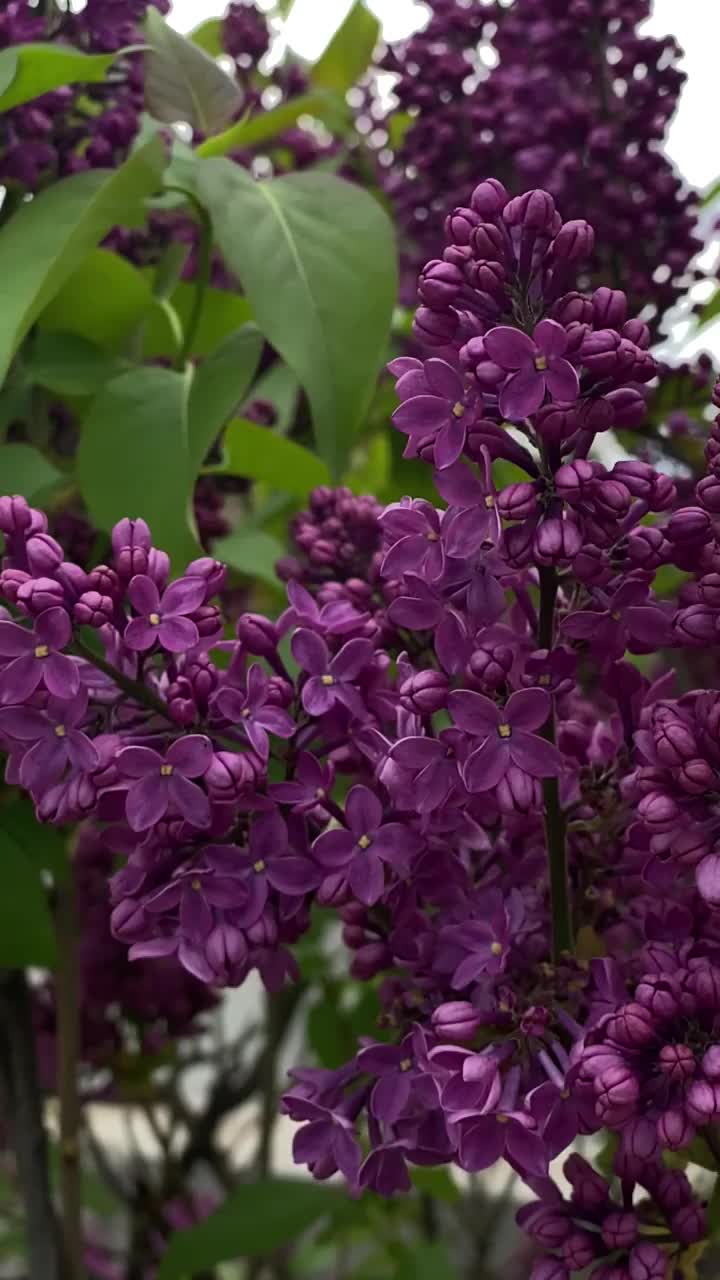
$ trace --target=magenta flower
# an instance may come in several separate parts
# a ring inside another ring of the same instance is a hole
[[[155,582],[147,575],[135,575],[129,584],[128,597],[138,616],[129,622],[124,633],[124,642],[131,649],[142,652],[150,649],[157,642],[168,652],[181,654],[199,643],[199,633],[196,625],[188,616],[204,603],[207,590],[207,582],[199,576],[181,578],[170,584],[161,595]]]
[[[233,911],[233,922],[241,928],[249,928],[260,918],[268,899],[270,888],[299,900],[319,885],[323,874],[310,858],[295,854],[288,846],[287,826],[276,810],[255,816],[250,833],[249,846],[246,850],[233,845],[209,845],[203,851],[205,862],[216,874],[213,891],[213,904]]]
[[[463,778],[468,789],[475,792],[489,790],[505,776],[511,764],[537,778],[558,776],[562,769],[562,758],[557,748],[533,732],[544,724],[551,710],[551,698],[545,690],[534,688],[514,692],[502,710],[488,697],[470,690],[453,691],[449,696],[448,707],[456,725],[469,735],[483,739],[480,746],[469,756],[464,765]]]
[[[376,1119],[386,1124],[394,1124],[405,1109],[415,1085],[420,1085],[421,1095],[431,1102],[437,1100],[433,1083],[427,1072],[427,1065],[424,1055],[418,1060],[417,1051],[418,1035],[415,1030],[405,1036],[399,1044],[372,1044],[361,1049],[357,1058],[357,1064],[361,1071],[377,1077],[370,1098],[370,1110]]]
[[[547,393],[554,400],[566,403],[577,400],[579,392],[578,373],[564,356],[568,343],[566,330],[554,320],[544,319],[534,327],[532,338],[520,330],[507,326],[498,326],[490,330],[484,337],[485,348],[491,360],[510,375],[502,384],[499,395],[499,408],[502,415],[510,420],[522,420],[539,409]]]
[[[63,608],[53,607],[42,612],[36,619],[32,628],[27,628],[10,621],[0,621],[0,657],[12,659],[0,670],[0,703],[21,703],[26,701],[42,683],[51,695],[66,700],[76,696],[80,685],[78,665],[71,658],[61,652],[71,640],[72,628],[70,617]]]
[[[68,765],[81,772],[90,772],[98,767],[100,758],[97,748],[88,736],[78,728],[86,716],[88,701],[87,690],[81,689],[71,700],[49,697],[45,713],[32,706],[0,708],[0,732],[17,741],[33,744],[24,752],[18,775],[20,783],[31,791],[43,792],[62,777]]]
[[[221,689],[213,700],[213,707],[226,719],[242,729],[250,744],[263,761],[267,761],[269,754],[269,732],[285,739],[291,737],[295,729],[294,721],[286,711],[266,701],[269,688],[269,677],[261,664],[253,664],[248,673],[246,693],[228,686]]]
[[[504,1157],[514,1169],[524,1175],[546,1177],[548,1168],[548,1154],[546,1146],[538,1131],[537,1122],[530,1113],[522,1110],[507,1110],[485,1115],[470,1113],[451,1114],[451,1119],[456,1122],[459,1135],[459,1163],[464,1170],[473,1173],[485,1170]]]
[[[269,793],[272,798],[280,803],[293,805],[292,813],[306,813],[326,801],[331,794],[334,781],[334,769],[331,762],[321,762],[308,752],[301,752],[298,757],[293,780],[270,784]]]
[[[361,696],[353,683],[367,666],[372,656],[373,647],[369,640],[355,638],[346,642],[331,660],[326,643],[318,634],[306,629],[301,629],[294,634],[291,644],[293,656],[309,677],[303,686],[302,695],[303,707],[309,715],[318,716],[330,711],[339,701],[359,720],[364,720],[368,717]]]
[[[296,1163],[307,1164],[316,1177],[327,1178],[339,1169],[351,1185],[355,1185],[361,1161],[361,1154],[355,1135],[354,1127],[349,1119],[341,1113],[310,1100],[290,1094],[284,1098],[285,1109],[293,1120],[305,1122],[293,1139],[293,1158]]]
[[[444,568],[445,554],[441,532],[440,513],[426,500],[405,500],[386,507],[380,520],[388,546],[381,567],[381,572],[384,578],[397,578],[409,570],[427,577],[430,582],[440,578]]]
[[[117,755],[117,765],[122,775],[135,779],[128,789],[126,800],[126,814],[128,823],[133,831],[142,832],[157,824],[169,810],[179,813],[192,826],[203,828],[210,823],[210,805],[207,795],[192,779],[200,777],[207,771],[214,754],[211,740],[203,735],[188,735],[173,742],[164,756],[151,748],[140,746],[130,746],[122,749]]]
[[[349,830],[340,828],[329,830],[320,835],[313,846],[313,854],[320,865],[330,872],[341,871],[346,875],[350,889],[359,900],[370,907],[382,896],[385,882],[383,863],[387,863],[402,873],[407,867],[409,859],[421,849],[422,843],[418,836],[403,823],[383,823],[383,809],[378,797],[366,787],[359,785],[351,789],[345,802],[345,814]]]
[[[395,389],[402,403],[391,419],[399,429],[410,437],[408,453],[415,454],[418,447],[428,440],[434,440],[434,460],[437,469],[444,469],[457,461],[463,451],[468,429],[476,421],[478,414],[478,399],[476,391],[467,389],[459,372],[444,360],[436,358],[423,361],[410,357],[401,357],[389,366],[390,371],[400,375]]]
[[[628,578],[611,594],[596,588],[593,600],[601,607],[595,610],[579,610],[568,615],[560,625],[564,637],[588,642],[592,651],[606,658],[620,658],[630,644],[653,650],[672,641],[671,620],[660,607],[648,600],[648,587],[644,581]]]

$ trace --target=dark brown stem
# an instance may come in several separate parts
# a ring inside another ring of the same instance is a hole
[[[0,1075],[5,1104],[3,1110],[15,1155],[24,1212],[27,1247],[27,1280],[61,1280],[61,1252],[56,1217],[52,1201],[48,1165],[48,1147],[42,1112],[42,1098],[37,1076],[31,998],[24,972],[5,971],[0,978]]]
[[[569,893],[566,842],[566,819],[560,803],[558,778],[550,777],[543,780],[544,817],[550,888],[552,927],[552,950],[554,963],[559,963],[563,954],[573,950],[573,937]],[[556,569],[544,567],[540,569],[540,604],[537,647],[548,650],[552,649],[554,637],[554,616],[558,585]],[[542,735],[551,745],[555,746],[555,725],[554,710],[541,730]]]
[[[87,646],[76,637],[73,643],[76,653],[112,679],[114,683],[134,701],[151,709],[171,722],[171,717],[165,702],[151,691],[146,685],[127,676]]]
[[[58,1060],[57,1090],[60,1113],[60,1175],[62,1210],[62,1229],[64,1245],[66,1280],[85,1280],[83,1254],[81,1169],[80,1160],[80,1136],[82,1117],[78,1085],[78,1071],[80,1056],[80,1003],[79,962],[77,946],[79,931],[74,870],[71,864],[69,873],[57,884],[55,914],[59,959],[56,981]]]

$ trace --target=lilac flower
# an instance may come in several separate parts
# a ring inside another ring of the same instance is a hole
[[[382,896],[385,881],[383,864],[387,862],[396,872],[405,873],[410,861],[422,846],[422,842],[416,834],[404,824],[395,822],[383,823],[383,807],[376,795],[365,786],[355,786],[350,791],[345,802],[345,814],[349,830],[340,828],[329,830],[319,836],[313,847],[313,855],[321,865],[329,871],[342,871],[346,875],[350,889],[359,900],[370,907]]]
[[[459,1134],[459,1163],[466,1172],[475,1173],[489,1168],[503,1157],[518,1172],[525,1176],[544,1177],[548,1172],[548,1152],[538,1130],[537,1122],[529,1112],[522,1110],[500,1110],[487,1115],[478,1115],[474,1112],[451,1113],[450,1119],[457,1126]]]
[[[570,639],[587,641],[595,652],[615,658],[622,656],[629,644],[634,643],[655,648],[671,641],[671,627],[667,616],[659,606],[647,602],[648,589],[645,581],[631,578],[621,583],[611,594],[597,589],[593,595],[601,607],[596,610],[581,610],[572,613],[562,621],[562,634]]]
[[[446,729],[437,737],[409,736],[399,740],[391,749],[391,759],[413,775],[413,793],[419,813],[428,813],[442,805],[452,790],[460,781],[457,752],[460,736]]]
[[[502,710],[484,695],[468,690],[453,691],[449,696],[448,707],[456,725],[473,737],[483,738],[481,744],[466,760],[463,771],[465,783],[470,791],[486,791],[497,785],[512,764],[536,778],[558,776],[562,769],[562,757],[553,745],[532,732],[545,723],[551,710],[551,701],[547,691],[535,688],[514,692]]]
[[[440,513],[428,502],[422,500],[412,501],[404,500],[388,507],[380,518],[386,540],[389,544],[381,566],[381,573],[388,578],[398,577],[407,570],[426,575],[431,582],[440,577],[443,571],[445,558],[440,523]]]
[[[267,701],[270,683],[268,675],[260,664],[252,664],[247,676],[247,691],[244,693],[229,686],[222,687],[212,698],[212,707],[233,724],[239,725],[251,745],[263,761],[267,761],[269,754],[269,733],[285,739],[291,737],[295,729],[294,721],[287,712]]]
[[[32,745],[24,753],[19,769],[19,782],[29,790],[41,793],[61,778],[68,766],[83,772],[90,772],[99,766],[100,756],[94,743],[79,727],[87,716],[88,692],[83,688],[71,699],[49,697],[45,713],[32,706],[0,708],[0,731],[12,739]]]
[[[379,1145],[372,1149],[361,1166],[358,1176],[358,1186],[376,1191],[380,1196],[389,1197],[397,1193],[411,1191],[412,1185],[405,1158],[405,1149],[408,1144],[402,1141],[395,1141]]]
[[[133,831],[146,831],[160,821],[169,810],[177,812],[193,826],[200,828],[208,826],[210,819],[210,804],[206,794],[192,779],[200,777],[206,772],[211,762],[213,751],[211,740],[203,735],[188,735],[173,742],[164,755],[149,747],[129,746],[122,749],[117,755],[117,765],[122,775],[136,780],[129,787],[126,799],[126,818]]]
[[[233,910],[233,922],[243,928],[248,928],[255,924],[265,908],[271,888],[292,898],[301,899],[321,882],[322,873],[312,860],[289,849],[287,826],[276,810],[258,814],[253,820],[248,848],[242,849],[233,845],[208,845],[202,850],[205,863],[217,874],[214,905]]]
[[[311,629],[326,635],[345,635],[361,628],[370,616],[367,612],[360,612],[347,600],[331,600],[320,608],[311,593],[297,581],[290,581],[287,590],[290,606],[283,614],[278,622],[278,629],[281,633],[291,626]]]
[[[405,1036],[399,1044],[374,1044],[361,1049],[357,1057],[358,1068],[362,1071],[377,1077],[370,1098],[370,1110],[377,1120],[385,1124],[392,1125],[397,1121],[407,1105],[415,1086],[424,1087],[424,1096],[432,1101],[437,1097],[433,1082],[427,1074],[423,1055],[417,1057],[418,1035],[417,1029]]]
[[[307,1164],[315,1177],[326,1178],[340,1170],[351,1186],[355,1185],[360,1167],[361,1157],[352,1122],[340,1112],[291,1094],[285,1096],[285,1108],[293,1120],[305,1122],[293,1139],[293,1158],[296,1163]]]
[[[307,629],[301,629],[294,634],[291,644],[293,655],[298,663],[309,676],[302,689],[302,705],[309,715],[315,716],[324,715],[338,703],[346,707],[357,720],[366,720],[367,714],[362,699],[354,683],[370,662],[374,650],[370,641],[359,638],[348,640],[334,657],[330,658],[327,646],[321,636]]]
[[[0,703],[21,703],[27,700],[42,683],[52,696],[64,699],[74,698],[78,691],[80,682],[78,666],[71,658],[61,652],[69,643],[72,633],[72,625],[68,614],[63,608],[53,607],[40,614],[35,620],[32,629],[7,621],[0,621],[0,657],[11,660],[0,669]]]
[[[292,804],[292,813],[304,813],[322,805],[331,795],[334,779],[334,770],[331,762],[322,763],[308,752],[301,752],[298,757],[293,780],[288,782],[272,783],[269,788],[269,794],[273,799],[285,804]]]
[[[567,332],[556,321],[545,319],[536,324],[531,338],[520,330],[506,326],[496,326],[484,336],[485,349],[491,360],[511,375],[503,382],[499,396],[500,413],[507,419],[521,421],[539,409],[547,392],[553,401],[570,402],[576,400],[579,393],[578,373],[564,356],[568,346]]]
[[[153,579],[139,573],[131,579],[128,589],[128,597],[138,616],[131,619],[124,633],[124,642],[130,649],[142,652],[152,648],[156,641],[170,653],[181,653],[193,648],[199,641],[198,627],[187,615],[192,613],[205,602],[207,587],[205,580],[199,576],[180,578],[169,585],[161,595]]]
[[[389,366],[391,372],[399,374],[396,390],[402,402],[393,415],[393,424],[410,437],[409,450],[414,453],[418,445],[429,438],[433,440],[435,465],[440,469],[450,466],[459,458],[464,448],[468,427],[472,426],[478,415],[478,392],[466,388],[458,371],[444,360],[432,358],[423,362],[410,357],[401,357]]]
[[[477,902],[477,910],[484,918],[470,920],[441,930],[439,940],[441,956],[444,949],[454,956],[459,952],[463,958],[456,962],[451,982],[453,989],[459,990],[480,979],[483,974],[496,975],[504,971],[507,965],[510,947],[518,937],[525,915],[524,903],[519,892],[515,889],[505,898],[500,890],[489,890]]]

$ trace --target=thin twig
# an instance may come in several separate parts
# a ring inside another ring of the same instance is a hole
[[[5,1102],[4,1117],[9,1128],[15,1155],[24,1211],[27,1243],[27,1280],[61,1280],[60,1241],[50,1187],[47,1137],[43,1123],[41,1094],[37,1076],[31,998],[24,973],[18,970],[4,973],[0,979],[0,1075]]]
[[[57,1089],[60,1111],[60,1150],[62,1221],[66,1280],[85,1280],[83,1253],[81,1170],[80,1161],[80,1134],[82,1117],[78,1085],[78,1070],[80,1055],[80,1010],[78,941],[79,927],[77,912],[75,875],[71,865],[68,873],[57,884],[55,915],[59,960],[56,982],[58,1057],[58,1074]]]
[[[568,881],[565,816],[560,803],[558,778],[548,776],[542,783],[547,854],[550,884],[553,960],[557,964],[564,953],[573,950],[573,940]],[[554,641],[554,617],[558,583],[555,569],[543,567],[540,571],[540,604],[538,634],[538,647],[550,651]],[[555,725],[554,710],[550,714],[541,734],[551,745],[555,746]]]

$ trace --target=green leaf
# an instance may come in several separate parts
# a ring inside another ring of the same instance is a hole
[[[425,1242],[409,1253],[397,1269],[396,1280],[458,1280],[459,1273],[450,1260],[447,1247],[443,1242]]]
[[[160,139],[152,139],[143,149],[137,152],[116,170],[94,170],[69,177],[51,186],[21,207],[0,232],[0,277],[6,284],[0,316],[0,383],[4,378],[14,353],[36,319],[102,238],[159,185],[165,157]]]
[[[225,131],[200,143],[196,149],[196,154],[203,158],[223,156],[236,149],[253,147],[272,139],[291,127],[301,115],[315,116],[322,121],[337,120],[339,105],[334,95],[318,91],[297,96],[268,111],[259,113],[230,127]]]
[[[330,473],[325,463],[312,452],[286,437],[247,419],[235,418],[228,426],[224,436],[222,465],[208,469],[217,474],[233,475],[264,482],[277,489],[304,499],[313,487],[330,484]]]
[[[295,419],[300,388],[297,378],[291,369],[281,361],[277,361],[257,380],[252,389],[252,400],[267,400],[275,407],[276,417],[273,429],[280,434],[287,434]]]
[[[211,446],[228,420],[237,413],[246,396],[258,366],[263,346],[262,336],[254,325],[246,325],[235,333],[228,336],[221,345],[197,370],[190,393],[188,412],[190,461],[195,473],[199,471]]]
[[[77,459],[77,479],[93,523],[106,530],[125,516],[143,517],[150,524],[156,545],[169,553],[174,566],[179,567],[198,554],[191,500],[195,474],[190,462],[187,422],[189,378],[184,374],[160,368],[147,367],[127,372],[107,383],[92,403],[83,423]]]
[[[278,1178],[241,1185],[232,1191],[220,1208],[201,1224],[176,1234],[171,1238],[158,1273],[159,1280],[183,1280],[201,1270],[208,1270],[221,1262],[243,1257],[263,1256],[291,1242],[321,1219],[343,1211],[348,1201],[348,1194],[340,1189],[298,1179]]]
[[[4,49],[0,54],[0,111],[4,112],[56,88],[76,83],[91,83],[103,81],[110,66],[125,50],[116,51],[109,54],[85,54],[71,45],[36,43],[30,43]]]
[[[33,828],[29,826],[21,839],[16,838],[17,833],[7,829],[2,821],[3,812],[0,808],[0,857],[8,891],[0,896],[0,967],[23,967],[34,965],[51,968],[56,964],[56,948],[53,928],[46,895],[41,878],[41,861],[33,856]]]
[[[451,1204],[457,1203],[463,1198],[460,1189],[451,1176],[447,1169],[443,1167],[417,1167],[410,1170],[411,1180],[416,1189],[426,1195],[431,1196],[433,1200]]]
[[[223,19],[215,17],[205,20],[189,33],[189,39],[213,58],[223,55],[224,49],[222,37],[223,29]]]
[[[60,473],[38,450],[24,443],[10,443],[0,446],[0,481],[3,493],[18,494],[30,500],[59,479]]]
[[[252,319],[252,309],[247,299],[230,290],[209,288],[205,291],[200,322],[196,331],[190,355],[198,357],[205,357],[213,353],[222,341]],[[148,315],[145,330],[143,351],[146,359],[177,354],[177,349],[166,317],[160,309],[156,308]],[[180,321],[184,331],[190,319],[197,288],[193,283],[180,281],[169,300]]]
[[[145,103],[147,109],[156,120],[171,124],[183,121],[202,133],[213,133],[224,125],[241,106],[242,96],[240,89],[205,50],[170,27],[155,8],[149,7],[143,28],[151,48],[145,56]]]
[[[237,164],[216,158],[199,164],[198,189],[213,218],[217,241],[230,269],[237,275],[251,303],[258,326],[297,375],[310,398],[317,448],[335,477],[342,473],[354,434],[365,416],[380,368],[384,362],[397,284],[397,272],[393,228],[386,214],[370,194],[332,175],[313,173],[294,174],[271,181],[256,182]]]
[[[720,1175],[715,1180],[712,1193],[709,1200],[707,1208],[707,1218],[709,1230],[711,1236],[717,1236],[720,1232]]]
[[[325,51],[310,72],[312,81],[319,86],[343,93],[356,83],[368,66],[380,34],[380,24],[377,18],[369,12],[362,0],[356,0],[346,18],[331,40]]]
[[[128,339],[153,307],[154,301],[150,281],[136,268],[121,256],[105,249],[92,250],[72,274],[40,316],[38,324],[41,329],[75,334],[114,352],[122,350]],[[167,349],[154,354],[166,354]]]
[[[214,551],[217,557],[247,577],[265,582],[279,592],[284,590],[275,571],[275,564],[286,552],[286,548],[280,540],[272,535],[262,531],[252,529],[235,533],[225,538],[219,539],[214,545]]]
[[[715,320],[720,314],[720,289],[718,289],[703,307],[699,314],[697,328],[703,328]]]
[[[85,396],[95,394],[106,381],[124,370],[122,362],[85,338],[75,334],[39,331],[24,365],[24,375],[30,381],[60,396]]]
[[[66,840],[60,830],[48,824],[37,822],[32,804],[25,794],[11,793],[11,798],[7,798],[9,793],[5,792],[6,798],[0,807],[0,828],[21,848],[30,856],[38,868],[51,872],[56,879],[62,878],[68,870],[69,862]]]

